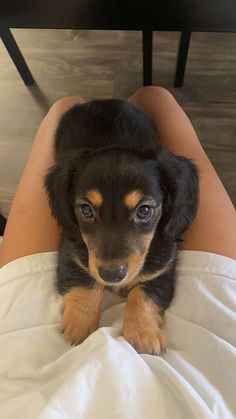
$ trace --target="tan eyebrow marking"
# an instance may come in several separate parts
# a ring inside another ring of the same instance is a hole
[[[130,210],[134,209],[139,202],[140,202],[143,197],[143,195],[140,191],[136,190],[134,190],[126,195],[124,199],[125,204]]]
[[[94,207],[101,207],[101,206],[103,202],[103,198],[101,192],[96,189],[91,189],[93,190],[89,190],[86,194],[86,198],[91,202]]]

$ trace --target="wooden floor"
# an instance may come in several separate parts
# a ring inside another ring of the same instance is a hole
[[[0,205],[5,215],[7,215],[37,127],[50,105],[59,98],[71,94],[79,94],[87,99],[103,97],[107,98],[114,97],[128,98],[142,83],[141,32],[74,31],[56,30],[14,30],[13,33],[37,82],[37,87],[27,89],[21,80],[8,54],[0,40]],[[236,34],[193,34],[190,49],[184,87],[180,89],[173,89],[173,82],[179,33],[165,33],[161,32],[154,35],[153,82],[170,89],[190,117],[203,145],[220,176],[234,203],[236,202]]]

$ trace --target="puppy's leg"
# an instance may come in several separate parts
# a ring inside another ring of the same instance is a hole
[[[161,329],[164,322],[164,311],[168,306],[173,296],[174,289],[174,285],[169,273],[168,273],[158,278],[136,286],[129,292],[125,313],[123,332],[125,338],[139,353],[143,353],[159,355],[165,352],[166,344],[164,335]]]
[[[58,291],[63,295],[64,301],[64,310],[61,321],[61,328],[67,341],[68,341],[72,344],[76,344],[81,342],[94,331],[98,328],[100,316],[100,308],[103,292],[103,287],[96,282],[92,277],[73,260],[72,254],[69,250],[69,244],[64,241],[60,249],[58,270],[57,287]]]
[[[96,285],[92,288],[76,287],[70,289],[64,296],[64,310],[61,322],[61,327],[65,337],[71,344],[76,344],[80,343],[93,332],[98,328],[100,317],[100,308],[103,290],[100,285]]]

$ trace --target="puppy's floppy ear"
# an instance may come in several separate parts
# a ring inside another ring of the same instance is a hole
[[[196,165],[190,160],[181,156],[176,156],[166,151],[161,151],[157,159],[157,165],[160,178],[161,187],[164,195],[163,202],[163,214],[160,223],[163,236],[168,239],[175,241],[179,241],[183,233],[190,225],[196,214],[198,206],[198,196],[199,192],[198,179],[198,171]]]
[[[72,237],[77,233],[79,228],[73,211],[73,207],[72,203],[73,199],[73,178],[74,170],[72,161],[68,159],[55,165],[49,169],[48,173],[45,178],[45,182],[44,182],[53,216],[55,217],[58,223],[62,228],[64,233],[70,237]]]

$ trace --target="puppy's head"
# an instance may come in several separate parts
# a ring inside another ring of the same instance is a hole
[[[194,164],[182,157],[178,157],[166,152],[161,152],[157,155],[153,152],[141,152],[116,146],[112,146],[94,151],[73,152],[69,157],[52,168],[47,177],[46,184],[53,212],[66,235],[70,236],[73,240],[82,239],[88,251],[88,266],[85,267],[95,279],[104,285],[129,285],[142,269],[154,235],[160,234],[163,240],[170,242],[177,241],[183,232],[190,224],[196,212],[198,191],[197,173]],[[82,263],[78,254],[78,264]]]
[[[141,270],[158,222],[161,216],[162,194],[156,174],[155,161],[137,155],[133,152],[115,147],[102,152],[95,153],[88,163],[83,172],[75,182],[76,186],[75,193],[75,215],[84,241],[88,249],[89,255],[89,270],[93,277],[100,281],[110,284],[128,284]]]

